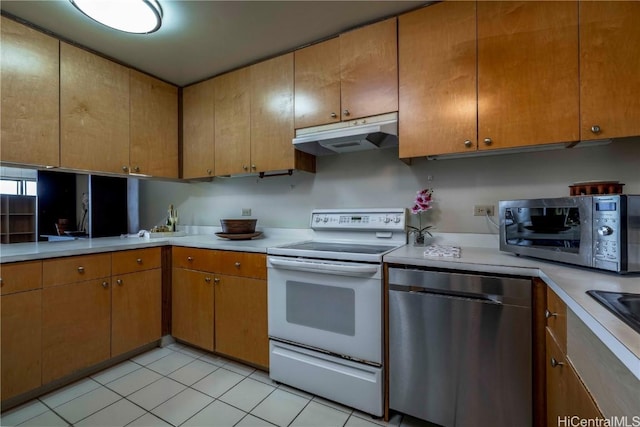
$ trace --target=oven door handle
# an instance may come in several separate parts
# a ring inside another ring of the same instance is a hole
[[[334,264],[326,262],[312,262],[296,260],[288,260],[277,258],[269,258],[269,261],[272,266],[291,270],[312,272],[330,274],[348,274],[371,275],[377,273],[380,266],[378,265],[360,264],[349,265],[341,264]]]

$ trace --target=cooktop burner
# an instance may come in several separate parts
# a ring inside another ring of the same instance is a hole
[[[327,252],[355,253],[360,254],[381,254],[396,248],[398,246],[373,245],[350,243],[326,242],[311,241],[285,246],[282,247],[288,249]]]

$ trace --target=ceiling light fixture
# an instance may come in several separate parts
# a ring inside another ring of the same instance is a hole
[[[162,10],[157,0],[69,0],[77,9],[90,18],[104,25],[124,32],[142,34],[152,33],[158,30],[162,23]]]

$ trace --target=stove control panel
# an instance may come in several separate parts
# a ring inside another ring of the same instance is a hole
[[[406,213],[405,209],[393,209],[389,210],[379,210],[363,212],[349,211],[336,211],[322,210],[313,212],[311,218],[311,228],[316,229],[326,229],[377,230],[404,230],[405,224]]]

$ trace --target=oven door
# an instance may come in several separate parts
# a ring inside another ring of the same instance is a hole
[[[371,264],[269,256],[268,261],[268,325],[270,337],[295,343],[379,365],[382,363],[382,268],[380,264]]]

